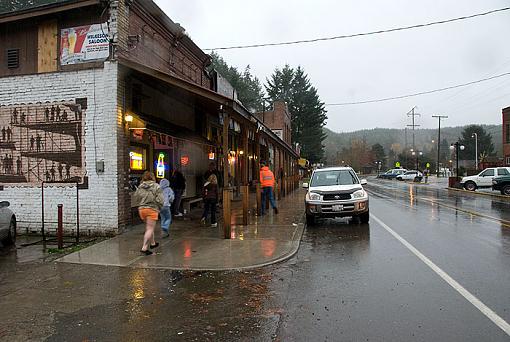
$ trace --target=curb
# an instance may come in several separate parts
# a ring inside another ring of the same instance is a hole
[[[464,189],[460,189],[449,187],[445,188],[449,191],[453,191],[466,193],[483,196],[489,197],[493,197],[501,199],[508,201],[510,201],[510,196],[506,196],[498,194],[486,193],[482,192],[470,191]]]

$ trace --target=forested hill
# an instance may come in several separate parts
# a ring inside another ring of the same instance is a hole
[[[379,128],[340,133],[334,132],[324,127],[324,130],[327,136],[324,142],[325,148],[326,162],[334,164],[336,161],[337,152],[342,151],[342,148],[349,148],[354,140],[364,140],[369,147],[377,143],[381,144],[387,154],[391,148],[401,148],[405,147],[406,135],[405,129],[397,129]],[[415,129],[415,144],[417,149],[422,150],[429,150],[434,147],[432,145],[432,140],[437,141],[437,129]],[[481,125],[485,130],[492,135],[496,153],[500,156],[502,149],[502,125]],[[455,142],[461,134],[462,130],[467,126],[460,126],[456,127],[447,127],[441,128],[441,140],[445,139],[450,143]],[[407,144],[408,148],[412,148],[412,130],[407,129]]]

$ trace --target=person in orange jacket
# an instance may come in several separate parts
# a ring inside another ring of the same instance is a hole
[[[275,184],[275,180],[273,172],[269,169],[265,162],[261,162],[260,177],[260,182],[262,190],[262,196],[261,201],[262,199],[261,215],[264,215],[267,197],[269,200],[271,205],[274,210],[275,214],[278,214],[278,210],[275,203],[273,189]]]

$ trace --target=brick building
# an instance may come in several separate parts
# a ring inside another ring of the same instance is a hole
[[[256,114],[259,119],[285,142],[290,146],[292,144],[291,137],[291,114],[289,111],[287,103],[284,101],[275,101],[272,105],[272,109],[262,112]]]
[[[503,149],[504,165],[509,166],[510,166],[510,107],[508,107],[502,110],[503,133],[502,135],[503,143]]]
[[[226,177],[230,173],[236,185],[249,183],[257,178],[258,162],[262,159],[274,160],[273,167],[284,170],[288,177],[296,175],[296,152],[258,119],[250,114],[237,100],[218,91],[218,81],[209,69],[210,59],[189,37],[181,26],[175,23],[151,0],[36,0],[19,4],[0,4],[0,132],[0,197],[9,201],[18,218],[18,230],[38,231],[43,223],[51,230],[55,228],[57,203],[63,203],[65,228],[69,230],[75,229],[77,202],[81,230],[93,234],[118,233],[132,221],[131,194],[132,186],[146,169],[154,172],[159,179],[168,177],[171,169],[181,168],[187,179],[186,197],[192,199],[199,194],[203,174],[210,162],[215,161]]]

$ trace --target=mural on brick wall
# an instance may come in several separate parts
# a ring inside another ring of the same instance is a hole
[[[20,183],[39,184],[44,181],[61,183],[77,182],[83,185],[85,174],[84,147],[83,135],[85,113],[87,106],[87,100],[83,98],[70,101],[52,102],[43,102],[0,106],[0,183]]]

